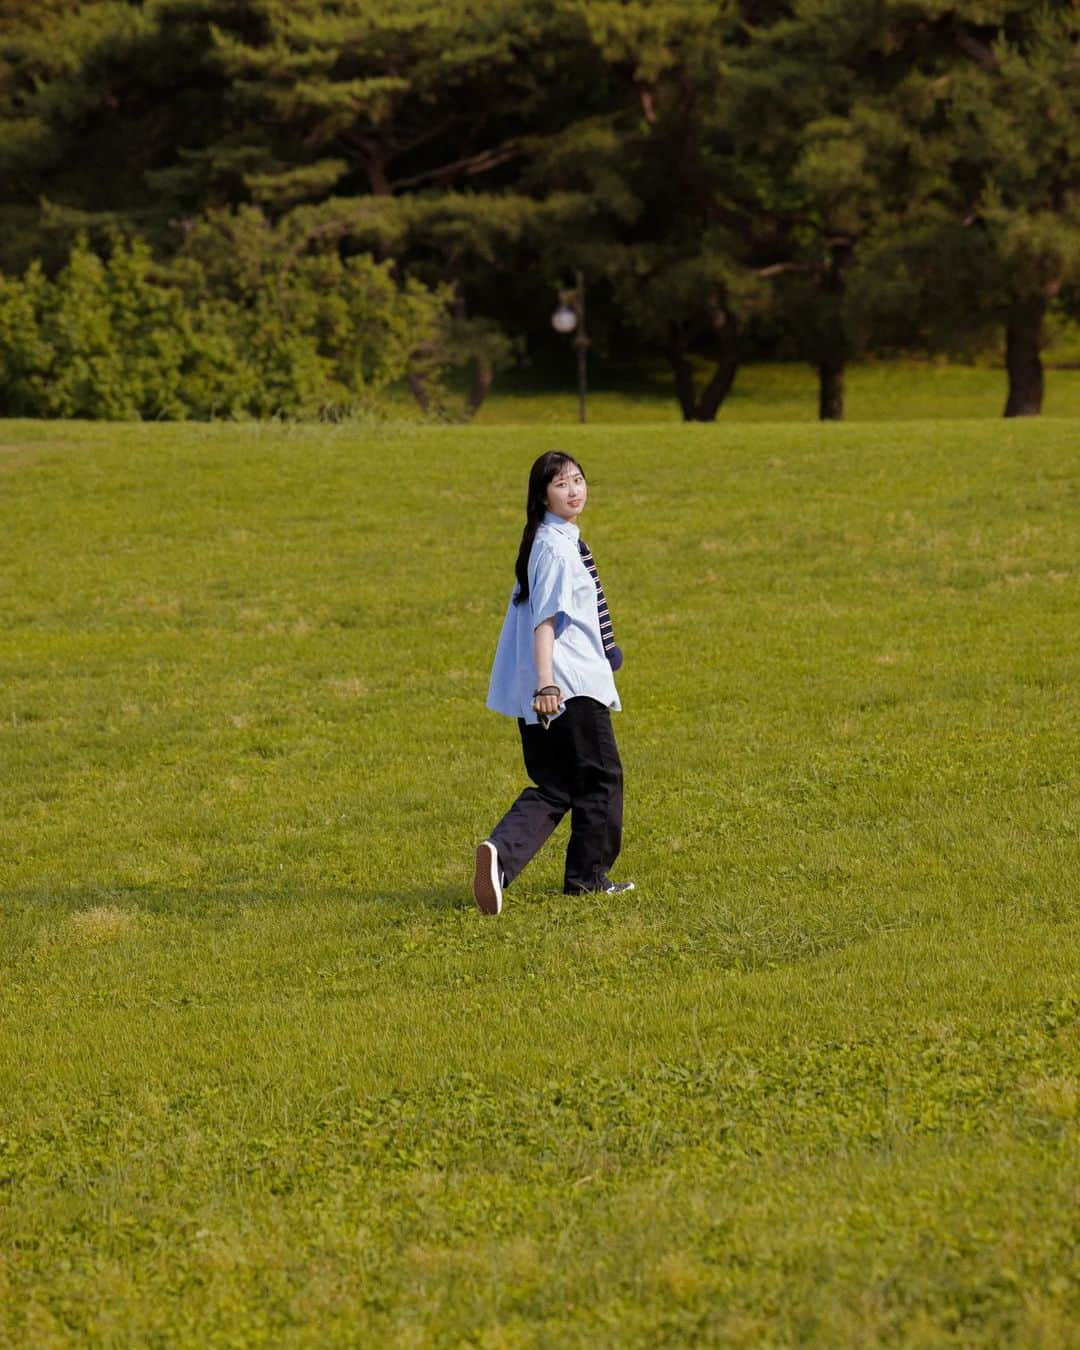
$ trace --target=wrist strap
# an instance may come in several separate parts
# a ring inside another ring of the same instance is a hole
[[[559,686],[553,685],[548,685],[533,691],[532,697],[535,698],[547,695],[561,696],[561,690]]]

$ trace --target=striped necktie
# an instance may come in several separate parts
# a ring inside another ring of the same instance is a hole
[[[600,632],[605,654],[613,671],[617,671],[622,664],[623,656],[621,650],[615,643],[610,612],[594,558],[585,541],[579,536],[578,547],[583,562],[590,574],[596,587]]]

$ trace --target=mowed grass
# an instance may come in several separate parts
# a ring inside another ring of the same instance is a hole
[[[881,361],[851,364],[845,377],[845,414],[847,421],[860,422],[999,417],[1003,412],[1007,391],[1006,375],[1002,368],[921,361]],[[816,422],[818,415],[817,372],[807,363],[791,362],[740,366],[732,390],[716,417],[719,424],[754,422]],[[587,416],[591,423],[682,422],[669,367],[661,363],[631,371],[594,362],[589,377]],[[529,370],[513,370],[499,376],[475,420],[482,425],[575,423],[580,419],[573,352],[568,346],[562,387],[558,393],[531,387]],[[1080,418],[1080,367],[1046,369],[1044,411],[1048,416]],[[703,361],[696,370],[699,391],[713,372]],[[416,409],[411,397],[403,390],[397,403],[402,413]]]
[[[1077,916],[1080,422],[1048,419],[855,425],[436,429],[2,424],[0,560],[0,1342],[15,1345],[1076,1345],[1080,1335],[1080,926]],[[480,917],[468,894],[472,850],[523,784],[515,727],[483,709],[489,663],[509,589],[528,463],[553,443],[581,456],[593,485],[584,531],[597,554],[626,656],[617,729],[628,778],[626,849],[616,871],[639,887],[619,900],[563,898],[559,835],[511,890],[499,920]]]

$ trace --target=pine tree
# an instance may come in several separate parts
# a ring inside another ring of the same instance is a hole
[[[58,266],[76,233],[88,230],[97,237],[118,227],[145,232],[162,244],[169,235],[169,221],[198,205],[189,197],[176,199],[153,181],[154,171],[175,164],[181,146],[202,147],[214,140],[221,129],[216,107],[224,91],[224,81],[201,68],[197,52],[174,32],[164,41],[156,6],[133,0],[44,0],[31,6],[19,0],[4,0],[8,8],[0,39],[0,169],[7,187],[0,205],[0,265],[15,271],[40,254]]]
[[[848,361],[873,339],[849,322],[853,277],[863,281],[869,274],[857,267],[858,258],[884,218],[909,198],[924,169],[911,132],[901,114],[901,86],[909,66],[886,6],[853,0],[800,0],[760,27],[732,68],[726,105],[719,110],[714,134],[719,141],[753,146],[734,184],[734,199],[754,225],[753,259],[759,277],[772,282],[777,312],[774,319],[786,348],[816,366],[819,382],[818,416],[826,421],[843,418],[845,369]]]
[[[160,20],[165,29],[203,34],[205,65],[229,83],[228,118],[221,141],[193,159],[189,168],[204,173],[206,186],[234,192],[238,185],[273,213],[334,195],[393,196],[423,188],[441,189],[482,184],[522,155],[521,141],[545,97],[538,74],[528,59],[543,24],[541,0],[413,0],[408,6],[393,0],[268,0],[160,0]]]
[[[671,365],[676,395],[685,420],[713,420],[731,388],[738,365],[740,323],[761,301],[764,292],[744,263],[753,222],[730,206],[730,184],[740,154],[710,144],[706,129],[710,111],[723,101],[726,65],[743,39],[739,9],[735,0],[577,1],[565,7],[580,18],[597,63],[596,83],[606,85],[606,107],[569,122],[564,132],[543,146],[533,172],[548,188],[588,192],[594,205],[585,230],[569,246],[570,261],[603,282],[618,324],[629,330],[636,342],[663,353]],[[695,386],[693,358],[708,357],[713,369],[702,389]]]
[[[1042,331],[1048,304],[1080,280],[1080,10],[1067,0],[1045,3],[981,0],[957,5],[946,15],[935,16],[939,51],[943,52],[938,105],[927,119],[929,132],[944,140],[949,156],[948,186],[934,200],[950,209],[944,228],[981,236],[972,252],[985,258],[976,287],[965,301],[979,315],[996,320],[1004,326],[1008,382],[1005,417],[1038,414],[1043,404]]]
[[[868,343],[961,350],[992,326],[1004,327],[1009,386],[1006,416],[1039,412],[1042,402],[1041,328],[1048,304],[1080,282],[1080,191],[1077,168],[1080,139],[1080,72],[1077,12],[1072,4],[1008,0],[972,0],[946,5],[934,0],[895,0],[878,12],[879,50],[897,75],[887,104],[878,101],[874,125],[888,133],[885,145],[863,135],[867,104],[858,102],[839,129],[864,148],[880,190],[868,186],[862,200],[874,206],[847,275],[841,317],[849,339]],[[868,12],[851,0],[852,12]]]

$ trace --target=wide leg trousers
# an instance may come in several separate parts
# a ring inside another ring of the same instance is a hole
[[[578,697],[567,700],[564,712],[546,728],[518,719],[526,770],[535,785],[524,789],[489,837],[497,848],[505,886],[514,880],[569,811],[571,816],[571,831],[566,856],[563,888],[568,895],[597,890],[604,884],[621,847],[623,804],[623,774],[608,708],[592,698]]]

